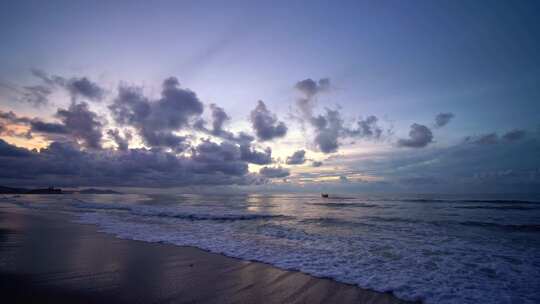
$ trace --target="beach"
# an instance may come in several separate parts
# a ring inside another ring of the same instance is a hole
[[[0,208],[0,292],[5,303],[213,303],[406,303],[387,293],[381,293],[334,281],[330,279],[318,278],[295,271],[287,271],[262,263],[242,260],[208,252],[192,247],[146,242],[116,238],[112,235],[99,232],[96,226],[74,223],[72,215],[42,210],[25,209],[8,203],[1,203]]]

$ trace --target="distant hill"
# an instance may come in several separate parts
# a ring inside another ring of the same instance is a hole
[[[28,189],[24,188],[14,188],[10,187],[0,186],[0,194],[62,194],[62,190],[59,188],[50,187],[48,188]]]
[[[0,194],[22,194],[27,192],[29,190],[27,189],[19,188],[15,188],[0,186]]]

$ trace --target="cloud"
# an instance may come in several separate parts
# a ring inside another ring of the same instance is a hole
[[[330,89],[330,79],[326,78],[321,79],[317,82],[309,78],[296,83],[295,88],[305,95],[296,102],[297,107],[300,113],[300,117],[296,117],[300,122],[303,130],[305,130],[305,122],[309,123],[315,132],[314,143],[317,149],[324,153],[330,153],[337,152],[340,145],[340,139],[351,137],[354,138],[361,138],[371,140],[379,140],[383,134],[383,130],[378,124],[378,118],[373,115],[368,116],[364,119],[359,118],[355,122],[353,127],[345,125],[340,113],[339,109],[332,110],[325,107],[323,114],[315,115],[313,114],[315,106],[314,100],[317,95]]]
[[[15,157],[19,158],[24,157],[22,158],[27,157],[31,155],[31,152],[23,148],[19,148],[15,146],[11,145],[4,141],[4,140],[0,139],[0,158],[6,158]]]
[[[19,116],[12,112],[4,112],[0,111],[0,120],[3,120],[11,124],[29,126],[29,131],[23,134],[15,134],[12,132],[11,136],[23,136],[27,138],[32,138],[31,133],[40,133],[49,139],[60,140],[80,140],[86,148],[101,149],[101,144],[103,123],[99,120],[102,119],[94,112],[90,110],[87,103],[81,103],[72,103],[68,109],[59,108],[55,116],[61,121],[60,123],[54,122],[47,122],[43,121],[38,118],[31,118]]]
[[[397,144],[402,147],[421,148],[425,147],[433,141],[433,135],[431,130],[426,126],[415,123],[411,125],[411,129],[409,133],[409,139],[399,139]]]
[[[507,141],[516,141],[520,140],[524,138],[526,134],[526,131],[524,130],[519,129],[515,129],[505,133],[501,138]]]
[[[44,133],[59,134],[69,134],[69,130],[68,129],[64,124],[56,123],[49,123],[38,120],[32,120],[30,124],[31,126],[31,131],[36,132]]]
[[[312,78],[308,78],[303,80],[296,83],[295,88],[306,95],[306,97],[310,98],[321,92],[328,90],[330,87],[330,79],[328,78],[323,78],[318,81],[318,83],[311,79]]]
[[[336,152],[339,146],[338,138],[341,136],[344,129],[343,126],[343,121],[340,114],[338,110],[333,110],[326,108],[326,113],[323,115],[319,115],[311,119],[311,124],[315,129],[316,135],[314,141],[317,147],[321,152],[325,153],[329,153]]]
[[[516,142],[525,138],[526,134],[526,130],[517,129],[509,131],[504,134],[500,137],[496,132],[489,133],[476,136],[468,136],[465,138],[465,142],[480,145],[490,145],[497,144],[501,142],[501,140],[508,143],[512,142]]]
[[[212,131],[217,134],[218,134],[223,131],[223,126],[226,121],[230,120],[230,118],[224,110],[224,109],[214,104],[210,104],[211,113],[212,117],[212,125],[213,129]]]
[[[435,118],[435,127],[439,127],[438,128],[445,126],[453,119],[455,115],[452,113],[439,113]]]
[[[311,167],[321,167],[323,164],[323,162],[319,161],[312,161],[311,165],[313,166]]]
[[[470,136],[465,138],[465,141],[468,142],[476,144],[485,145],[489,145],[498,143],[499,139],[498,135],[495,132],[481,135],[474,137],[470,137]]]
[[[63,81],[63,77],[53,76],[49,76],[45,71],[38,69],[31,69],[31,71],[32,75],[42,80],[46,85],[53,86]]]
[[[195,93],[190,90],[180,88],[177,78],[171,77],[163,81],[161,98],[157,100],[150,100],[143,95],[141,88],[123,86],[119,87],[117,97],[109,108],[116,122],[120,125],[130,126],[134,127],[147,145],[154,147],[166,147],[178,151],[186,149],[185,140],[187,139],[174,133],[191,126],[190,122],[201,115],[203,111],[203,105]]]
[[[251,111],[250,118],[254,130],[255,130],[257,138],[262,141],[272,140],[273,139],[283,137],[287,134],[287,128],[285,124],[277,119],[276,115],[275,115],[269,111],[263,101],[259,100],[255,109]]]
[[[247,163],[240,160],[240,153],[237,146],[226,143],[218,144],[210,142],[204,142],[194,148],[192,157],[178,156],[172,153],[157,149],[129,149],[124,151],[104,150],[83,150],[75,143],[63,142],[54,142],[38,152],[15,147],[0,139],[0,184],[45,186],[49,185],[62,186],[128,186],[165,187],[195,185],[215,185],[248,184],[261,181],[258,177],[247,172]]]
[[[129,147],[129,143],[132,138],[132,134],[128,131],[124,131],[124,136],[121,135],[119,130],[117,129],[108,129],[107,134],[113,139],[117,146],[119,150],[124,151],[128,150]]]
[[[48,96],[53,92],[49,87],[42,85],[36,85],[34,86],[25,86],[23,91],[22,100],[31,104],[37,107],[44,105],[48,103]]]
[[[333,110],[325,108],[325,113],[311,118],[310,123],[315,131],[315,135],[314,142],[319,151],[326,153],[330,153],[337,152],[340,145],[339,139],[352,138],[359,138],[369,140],[378,140],[382,138],[383,130],[378,124],[378,118],[372,114],[365,119],[358,119],[356,122],[356,128],[351,128],[345,125],[339,109]]]
[[[287,157],[286,164],[291,165],[293,165],[304,164],[306,160],[305,157],[305,150],[299,150],[295,152],[291,156]]]
[[[23,138],[27,139],[31,139],[32,137],[30,130],[25,131],[21,131],[17,126],[26,125],[32,120],[26,117],[22,117],[17,115],[11,111],[9,112],[5,112],[0,110],[0,135]]]
[[[243,132],[239,132],[238,134],[223,129],[225,123],[231,119],[224,109],[220,107],[215,104],[210,104],[210,107],[212,119],[212,128],[211,130],[206,127],[207,122],[204,119],[200,118],[193,124],[193,128],[213,136],[221,138],[229,141],[233,141],[239,143],[249,143],[253,141],[254,137]]]
[[[359,119],[357,122],[357,129],[350,130],[346,130],[348,135],[352,137],[368,138],[373,139],[380,139],[383,133],[382,128],[377,125],[378,119],[375,115],[371,115],[364,119]]]
[[[12,111],[6,112],[0,110],[0,119],[5,121],[9,123],[18,124],[25,124],[30,122],[31,120],[30,118],[24,117],[19,116]]]
[[[61,76],[54,75],[50,76],[44,71],[37,69],[32,69],[31,71],[33,75],[43,81],[44,85],[38,86],[48,91],[47,95],[50,94],[52,89],[56,87],[61,87],[68,91],[73,101],[75,101],[79,96],[93,101],[101,101],[105,95],[105,90],[100,86],[86,77],[79,77],[65,78]]]
[[[241,160],[241,155],[238,146],[227,142],[219,144],[209,141],[204,141],[194,149],[192,158],[195,162],[195,172],[203,173],[208,172],[220,172],[229,175],[240,176],[247,173],[248,167],[246,163]]]
[[[82,140],[87,148],[100,149],[101,147],[102,131],[103,124],[98,120],[98,115],[90,110],[87,103],[83,102],[79,103],[72,103],[68,109],[58,109],[56,115],[63,123],[65,127],[74,138]]]
[[[86,77],[80,78],[72,78],[64,82],[63,81],[63,86],[67,89],[73,98],[79,97],[83,97],[94,101],[98,101],[102,100],[105,94],[105,90],[95,83],[91,81]]]
[[[25,87],[26,92],[24,95],[24,100],[37,104],[44,104],[48,102],[47,96],[51,94],[53,89],[57,87],[60,87],[66,90],[71,96],[73,103],[80,97],[93,101],[100,101],[104,98],[106,91],[100,86],[86,77],[79,77],[65,78],[61,76],[53,75],[49,75],[44,71],[37,69],[32,69],[31,71],[34,76],[40,79],[44,83],[41,85]]]
[[[417,150],[412,153],[408,150],[396,149],[365,154],[347,155],[329,160],[333,166],[347,168],[362,168],[362,175],[374,176],[384,180],[385,185],[380,188],[372,182],[367,181],[365,186],[374,189],[379,189],[383,191],[409,192],[465,192],[483,193],[504,192],[533,192],[540,187],[540,142],[539,138],[530,136],[526,139],[514,142],[510,144],[502,141],[495,145],[488,145],[461,143],[447,147],[435,147]],[[512,174],[506,174],[507,170],[512,170]]]
[[[309,120],[313,115],[313,109],[315,106],[314,101],[314,97],[320,93],[326,91],[330,89],[330,78],[323,78],[318,81],[318,83],[313,80],[309,78],[304,80],[300,81],[295,84],[295,88],[305,95],[303,96],[305,97],[297,99],[297,105],[304,120]]]
[[[263,176],[269,178],[281,178],[289,176],[290,174],[289,170],[285,168],[279,167],[264,167],[260,169],[259,173]]]
[[[249,143],[244,143],[240,145],[240,151],[241,159],[244,161],[255,164],[262,165],[268,164],[272,163],[272,151],[270,147],[268,147],[262,152],[253,149]]]
[[[347,183],[349,181],[347,177],[343,175],[339,176],[339,181],[343,183]]]

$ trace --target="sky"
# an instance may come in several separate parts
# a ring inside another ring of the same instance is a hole
[[[540,52],[540,5],[535,1],[268,1],[1,1],[0,14],[0,184],[16,186],[181,187],[224,187],[291,191],[462,192],[538,192],[540,184]]]

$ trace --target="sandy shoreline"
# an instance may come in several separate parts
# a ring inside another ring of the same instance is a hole
[[[283,270],[261,263],[241,260],[207,252],[196,248],[118,239],[111,235],[98,232],[94,226],[71,223],[66,216],[39,211],[27,210],[2,203],[0,210],[0,289],[4,299],[11,299],[10,303],[46,302],[65,303],[125,303],[323,303],[405,303],[389,294],[376,292],[326,279],[317,278],[297,272]]]

